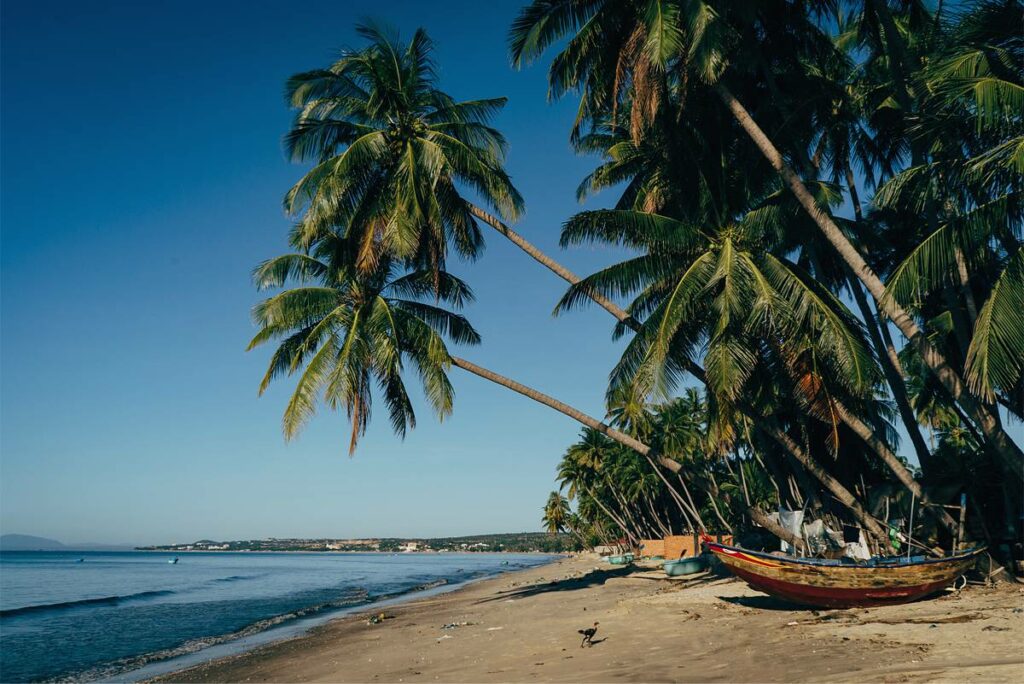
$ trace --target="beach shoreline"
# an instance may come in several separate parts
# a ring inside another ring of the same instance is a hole
[[[184,682],[289,681],[385,682],[434,681],[867,681],[888,682],[959,681],[972,678],[997,682],[1024,681],[1024,657],[1018,648],[1024,627],[1024,592],[1019,585],[976,587],[907,605],[853,610],[819,611],[789,607],[752,590],[732,577],[667,578],[655,567],[613,568],[590,554],[482,579],[435,596],[414,595],[388,606],[370,605],[291,637],[149,680]],[[581,648],[579,630],[600,622],[593,646]],[[384,612],[385,619],[373,625],[367,618]]]
[[[262,629],[244,628],[237,633],[198,639],[202,644],[195,648],[174,648],[167,651],[180,651],[171,655],[162,655],[158,652],[137,657],[146,664],[118,670],[117,665],[96,667],[95,672],[108,671],[97,678],[95,674],[86,673],[90,681],[148,681],[155,680],[208,663],[242,655],[252,650],[305,636],[324,625],[358,613],[371,612],[439,595],[455,592],[475,583],[486,581],[531,567],[543,567],[562,558],[566,554],[525,553],[521,554],[501,553],[510,556],[542,556],[549,560],[543,564],[524,567],[517,564],[507,568],[497,568],[485,574],[452,582],[445,579],[375,597],[370,601],[341,606],[323,612],[315,611],[307,615],[281,620],[269,617],[268,621],[278,623]],[[290,552],[260,552],[253,553],[280,555]],[[473,555],[489,555],[484,552],[478,552]]]

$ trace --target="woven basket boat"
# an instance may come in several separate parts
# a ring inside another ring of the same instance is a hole
[[[669,561],[663,563],[663,569],[668,576],[680,576],[698,573],[706,569],[707,563],[705,559],[699,556]]]

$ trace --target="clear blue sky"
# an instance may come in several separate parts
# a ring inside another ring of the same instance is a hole
[[[281,196],[304,170],[284,161],[280,141],[292,118],[280,95],[287,75],[330,63],[341,46],[354,44],[353,24],[368,15],[410,33],[423,25],[435,39],[443,87],[460,99],[506,95],[511,101],[497,123],[512,144],[508,166],[529,207],[520,232],[579,273],[588,273],[620,256],[599,248],[559,252],[559,224],[578,209],[574,189],[595,161],[574,155],[567,142],[575,102],[547,103],[544,66],[516,73],[508,67],[504,38],[519,1],[346,2],[62,2],[11,0],[2,4],[2,324],[0,340],[0,529],[76,542],[172,542],[207,537],[437,535],[539,529],[540,505],[554,485],[554,464],[579,429],[570,419],[453,369],[457,400],[454,417],[440,426],[420,402],[420,426],[403,442],[391,435],[386,420],[376,420],[354,459],[346,457],[348,429],[344,416],[321,413],[296,443],[284,444],[279,420],[290,386],[281,382],[260,400],[255,392],[270,351],[243,352],[254,330],[247,313],[258,297],[248,282],[252,266],[285,249]],[[606,373],[617,356],[608,315],[592,309],[556,319],[549,315],[563,284],[502,239],[491,235],[482,261],[452,268],[475,288],[479,301],[468,312],[485,343],[464,355],[600,416]]]
[[[259,400],[255,392],[269,352],[243,352],[254,331],[247,312],[258,297],[248,282],[254,264],[285,249],[281,196],[303,171],[285,161],[279,143],[292,118],[280,95],[287,75],[331,62],[340,47],[354,44],[353,24],[370,15],[409,33],[423,25],[437,41],[442,86],[458,98],[508,96],[511,101],[497,123],[511,141],[509,168],[529,207],[519,229],[541,247],[556,253],[559,224],[577,209],[573,190],[594,161],[575,156],[566,141],[575,103],[548,104],[543,66],[517,73],[508,67],[504,38],[518,2],[45,2],[14,0],[3,3],[2,30],[2,453],[0,495],[1,531],[45,535],[67,541],[166,542],[208,537],[431,535],[539,529],[540,507],[554,484],[554,465],[579,428],[570,420],[455,369],[452,375],[458,395],[454,416],[440,426],[423,406],[419,427],[403,442],[391,435],[386,420],[376,420],[354,459],[348,459],[345,416],[321,413],[296,443],[284,444],[279,420],[290,385],[280,384]],[[590,310],[555,319],[550,314],[562,283],[497,236],[491,237],[481,262],[452,269],[469,279],[479,300],[468,312],[485,342],[464,355],[600,415],[606,374],[617,354],[606,313]],[[581,249],[560,256],[573,269],[586,273],[616,258],[609,250]]]

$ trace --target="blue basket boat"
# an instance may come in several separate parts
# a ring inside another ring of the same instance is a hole
[[[668,576],[681,576],[693,574],[701,572],[707,568],[707,562],[702,556],[697,556],[665,562],[663,565],[663,569]]]

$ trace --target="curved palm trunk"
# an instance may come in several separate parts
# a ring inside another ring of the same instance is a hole
[[[645,457],[652,469],[664,483],[671,497],[682,514],[686,523],[692,527],[693,523],[691,513],[695,516],[699,522],[701,528],[704,529],[704,525],[696,511],[688,509],[686,503],[668,479],[664,475],[649,455]],[[677,474],[677,475],[682,483],[682,476]]]
[[[879,361],[903,422],[922,468],[926,472],[931,462],[931,454],[920,430],[920,426],[911,406],[903,377],[893,363],[887,352],[888,348],[880,329],[885,323],[874,316],[862,289],[862,285],[849,279],[849,285],[879,357]]]
[[[925,506],[925,510],[934,516],[943,527],[951,534],[955,534],[957,524],[943,508],[929,505],[931,501],[927,494],[906,467],[888,447],[883,440],[879,439],[871,428],[848,410],[839,400],[832,399],[845,424],[852,428],[854,432],[878,454],[890,470],[903,485]]]
[[[670,531],[656,510],[650,498],[644,496],[644,501],[651,516],[653,522],[652,531],[660,533],[662,537],[666,536],[670,536]]]
[[[798,454],[791,451],[792,455],[806,468],[842,503],[847,506],[858,520],[874,535],[884,540],[887,536],[844,486],[825,471],[806,454],[802,452]],[[577,284],[582,279],[550,258],[521,236],[499,220],[475,206],[471,206],[472,213],[517,245],[532,257],[571,284]],[[646,455],[650,451],[649,447],[549,397],[548,398],[565,408],[552,407],[595,429],[601,430],[600,425],[607,431],[603,433],[634,449],[639,445],[648,450],[638,452]],[[765,425],[756,412],[740,404],[739,409],[762,431],[785,449],[789,450],[787,444],[799,449],[786,433],[776,426]],[[636,331],[640,325],[624,310],[606,298],[596,293],[587,293],[591,299],[622,322]],[[704,370],[686,358],[685,363],[687,371],[706,386],[706,378]],[[677,473],[681,468],[675,461],[659,456],[658,461],[670,470]],[[506,385],[512,389],[532,398],[530,389],[520,385],[520,389]],[[634,444],[628,444],[615,437],[612,431],[630,440]],[[593,421],[593,425],[585,422],[582,418]],[[845,502],[853,502],[855,508]],[[516,385],[513,380],[503,379]],[[576,415],[568,411],[575,411]]]
[[[512,390],[572,418],[582,424],[645,456],[651,454],[651,448],[638,440],[552,397],[459,357],[452,356],[451,361],[453,365],[480,377]],[[662,465],[676,472],[681,468],[676,462],[658,455],[655,459]]]
[[[458,357],[452,356],[451,360],[452,364],[471,373],[512,390],[564,414],[645,456],[651,455],[652,449],[647,445],[552,397]],[[803,546],[803,541],[771,519],[768,515],[753,507],[748,511],[752,519],[774,535],[796,546]],[[681,465],[673,460],[658,455],[653,457],[661,465],[676,473],[682,470]],[[600,506],[602,503],[595,499]]]
[[[1018,479],[1024,479],[1024,453],[1006,434],[997,418],[979,399],[969,392],[957,372],[927,337],[910,315],[891,297],[887,295],[885,286],[827,213],[820,208],[800,178],[787,163],[771,141],[754,121],[745,108],[723,84],[716,84],[715,90],[734,117],[779,174],[803,207],[835,249],[865,286],[883,312],[897,327],[914,347],[929,368],[944,387],[978,425],[989,443],[1006,468]]]
[[[731,533],[733,532],[732,528],[723,516],[717,504],[717,499],[720,495],[720,490],[717,481],[714,476],[713,472],[709,470],[709,474],[712,486],[708,492],[708,500],[715,515],[726,532]]]
[[[888,537],[887,531],[867,512],[856,498],[837,480],[823,468],[792,439],[788,434],[781,430],[774,430],[772,435],[782,447],[791,453],[807,471],[811,473],[840,503],[853,513],[855,517],[868,532],[872,536],[879,542],[885,542]]]
[[[618,506],[623,517],[631,524],[635,541],[638,542],[649,530],[642,516],[638,519],[633,510],[633,506],[629,505],[625,498],[611,482],[609,478],[605,476],[605,482]]]
[[[707,528],[701,516],[684,477],[681,472],[676,473],[687,499],[690,509],[696,520],[702,532],[707,532]]]
[[[876,349],[882,369],[891,390],[899,412],[923,471],[927,472],[931,462],[931,454],[924,439],[916,415],[911,407],[903,373],[886,327],[887,323],[872,310],[864,293],[863,284],[855,281],[848,275],[846,279]],[[863,220],[863,211],[850,162],[847,160],[845,172],[846,183],[853,209],[856,223],[860,226]]]
[[[593,490],[587,487],[587,491],[589,496],[614,523],[620,527],[624,535],[625,535],[634,542],[639,540],[632,532],[628,524],[620,517],[616,515],[594,494]]]

